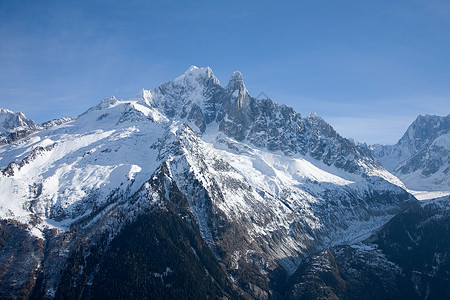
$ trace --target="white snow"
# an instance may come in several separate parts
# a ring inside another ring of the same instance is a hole
[[[447,149],[450,149],[450,133],[448,133],[440,136],[433,141],[432,145],[437,146],[443,147]]]
[[[13,218],[24,223],[28,223],[31,211],[45,221],[39,226],[60,226],[64,228],[81,215],[90,213],[92,205],[89,199],[94,194],[98,206],[114,191],[118,189],[134,194],[159,166],[157,159],[157,150],[151,147],[162,134],[165,125],[147,120],[137,126],[132,122],[117,123],[123,113],[130,106],[146,115],[151,114],[151,110],[132,101],[118,101],[114,99],[105,99],[100,105],[84,114],[70,124],[48,128],[16,143],[0,147],[1,151],[0,166],[5,166],[14,161],[19,163],[27,157],[28,162],[21,167],[14,167],[14,173],[12,177],[0,175],[0,218]],[[63,222],[59,223],[52,220],[53,216],[62,213],[69,217]],[[33,156],[39,147],[46,149]],[[32,233],[38,235],[38,231],[33,229]]]

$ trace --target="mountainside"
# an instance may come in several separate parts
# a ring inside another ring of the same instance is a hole
[[[428,115],[423,116],[421,115],[411,124],[401,139],[394,145],[376,145],[372,146],[373,153],[386,169],[390,171],[403,181],[407,187],[413,190],[442,191],[450,191],[450,158],[450,114],[444,117]]]
[[[291,108],[274,103],[271,99],[258,100],[250,96],[238,71],[233,74],[227,86],[222,87],[210,69],[191,67],[185,74],[152,90],[143,90],[132,99],[120,101],[111,96],[76,118],[52,122],[27,137],[0,147],[0,282],[0,297],[19,295],[34,298],[96,298],[108,291],[122,297],[176,297],[187,294],[191,298],[249,298],[266,299],[284,295],[285,283],[309,253],[341,244],[355,244],[365,239],[397,213],[416,202],[398,179],[383,168],[367,147],[361,147],[340,136],[328,123],[315,114],[303,117]],[[25,245],[19,249],[13,246],[18,240]]]
[[[450,233],[448,225],[450,221],[450,197],[447,196],[415,205],[394,217],[370,238],[359,244],[339,246],[318,252],[303,261],[299,268],[291,278],[287,289],[286,298],[291,299],[317,299],[321,297],[331,299],[450,299],[450,241],[448,237]]]

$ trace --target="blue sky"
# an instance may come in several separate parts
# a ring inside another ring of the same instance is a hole
[[[303,115],[314,112],[319,114],[344,136],[370,143],[395,143],[418,114],[432,114],[445,115],[450,113],[450,2],[445,0],[371,1],[127,1],[0,1],[0,107],[22,112],[39,123],[57,117],[78,115],[107,96],[114,95],[118,98],[130,98],[142,88],[151,89],[182,74],[190,65],[210,66],[224,86],[234,70],[240,70],[251,94],[257,96],[262,90],[275,101],[291,106]]]

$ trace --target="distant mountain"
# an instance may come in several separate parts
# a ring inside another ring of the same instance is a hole
[[[421,115],[411,124],[401,139],[394,145],[386,145],[388,146],[376,145],[372,146],[373,153],[386,169],[390,171],[403,181],[407,187],[413,190],[446,191],[450,191],[450,115],[444,116]]]
[[[6,109],[1,108],[3,109],[0,109],[0,131],[1,133],[8,132],[25,129],[28,128],[35,128],[37,127],[35,123],[31,120],[27,119],[25,115],[22,113],[16,113]]]
[[[24,138],[37,131],[59,125],[77,119],[72,117],[65,117],[53,120],[48,121],[38,125],[32,120],[27,118],[23,113],[19,112],[13,112],[7,109],[0,108],[0,145],[5,145]]]
[[[27,119],[25,115],[21,112],[16,113],[6,109],[0,108],[0,145],[7,144],[27,136],[32,133],[36,131],[39,127],[31,120]]]
[[[87,298],[110,297],[166,298],[183,297],[203,299],[208,295],[212,298],[266,299],[284,296],[286,280],[295,272],[302,261],[312,253],[342,244],[353,245],[365,239],[395,215],[416,202],[397,178],[383,168],[367,147],[358,145],[342,137],[316,113],[303,117],[287,106],[277,104],[269,99],[257,100],[248,93],[240,73],[235,72],[226,86],[222,86],[209,68],[190,67],[183,75],[152,90],[143,90],[134,97],[122,101],[109,97],[76,118],[52,122],[22,139],[0,147],[0,298],[26,297],[37,298]]]

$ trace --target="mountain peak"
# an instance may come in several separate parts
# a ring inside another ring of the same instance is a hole
[[[309,119],[318,119],[322,120],[322,119],[317,113],[313,112],[312,112],[308,114],[307,117]]]
[[[119,101],[114,97],[116,96],[110,96],[105,98],[100,102],[99,107],[102,108],[107,108],[111,106],[116,104]]]
[[[200,67],[200,68],[194,65],[191,65],[185,72],[183,75],[193,76],[198,75],[212,75],[212,69],[209,67]]]
[[[450,127],[450,115],[444,116],[431,115],[425,114],[427,115],[419,115],[409,127],[397,144],[400,145],[408,145],[411,147],[416,148],[425,143],[425,141],[430,141],[440,135],[448,132]]]
[[[235,71],[230,78],[230,82],[233,81],[243,81],[243,77],[241,72],[239,71]]]
[[[450,133],[450,115],[445,116],[428,115],[420,115],[413,121],[399,141],[394,145],[374,146],[372,151],[379,161],[390,171],[404,182],[407,187],[413,190],[424,190],[433,191],[448,190],[449,183],[447,174],[449,169],[449,161],[448,159],[450,151],[448,141]]]
[[[193,65],[191,65],[185,73],[185,74],[188,73],[192,72],[199,69],[197,66]]]
[[[176,82],[183,82],[181,81],[196,79],[201,78],[205,79],[207,78],[211,78],[218,83],[218,79],[214,76],[212,69],[209,67],[202,67],[200,68],[196,66],[192,65],[184,72],[184,74],[178,77],[173,81]]]
[[[13,131],[19,129],[29,128],[28,127],[35,129],[36,128],[36,124],[31,120],[27,119],[25,115],[21,112],[14,112],[10,110],[1,108],[0,111],[0,132]]]
[[[235,90],[244,90],[246,89],[244,83],[242,74],[238,71],[235,71],[230,78],[229,83],[228,81],[227,89],[232,91]]]
[[[311,112],[306,116],[306,120],[307,119],[311,121],[316,124],[323,123],[321,124],[325,123],[328,124],[323,118],[316,113],[315,112]]]

